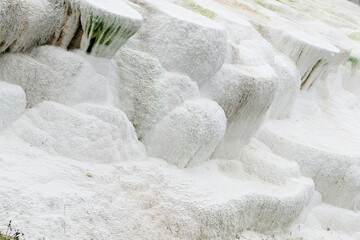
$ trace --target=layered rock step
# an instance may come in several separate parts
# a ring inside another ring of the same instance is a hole
[[[114,83],[116,90],[116,95],[118,99],[119,108],[123,110],[127,115],[130,121],[133,123],[139,138],[141,139],[160,121],[171,111],[185,102],[185,101],[195,97],[199,97],[200,93],[197,84],[185,75],[166,71],[166,70],[161,64],[158,59],[147,53],[134,50],[124,47],[114,56],[115,68],[119,80]]]
[[[64,1],[54,0],[41,0],[40,2],[32,0],[23,0],[9,1],[7,0],[0,3],[0,11],[2,12],[0,20],[0,52],[20,52],[37,45],[51,44],[68,48],[69,46],[73,48],[80,48],[84,51],[96,56],[107,57],[112,57],[121,46],[140,28],[142,20],[142,16],[122,1],[108,0],[104,1],[82,0],[68,0]]]
[[[324,80],[332,70],[338,68],[341,63],[345,61],[350,53],[350,49],[349,44],[338,41],[332,36],[328,38],[325,34],[320,34],[312,30],[306,25],[306,21],[311,21],[315,17],[299,13],[299,11],[295,11],[285,3],[276,1],[271,1],[267,2],[261,1],[258,6],[256,3],[250,4],[244,3],[251,9],[257,13],[263,15],[265,18],[257,18],[253,11],[242,11],[253,24],[262,36],[266,39],[276,48],[292,59],[296,64],[301,77],[301,88],[306,89],[310,88],[314,82],[322,79]],[[330,27],[324,24],[320,24],[319,28],[321,27],[333,33],[337,31],[331,31]],[[305,20],[293,21],[289,20],[290,16],[297,18],[302,18]]]
[[[258,25],[258,31],[278,49],[291,58],[296,64],[301,77],[301,88],[306,89],[310,88],[315,81],[321,79],[326,79],[326,78],[333,66],[335,64],[339,65],[341,62],[345,61],[349,53],[349,52],[342,53],[338,48],[323,40],[314,37],[309,34],[302,32],[293,31],[294,27],[290,28],[287,30],[267,25]]]
[[[45,101],[33,108],[26,110],[25,114],[11,124],[10,128],[15,134],[26,142],[51,154],[63,156],[87,162],[111,163],[144,157],[144,150],[142,145],[138,140],[133,126],[122,111],[114,107],[100,106],[88,104],[75,105],[75,109],[61,104],[49,101]]]
[[[218,160],[205,163],[203,167],[183,169],[167,164],[162,160],[157,159],[120,162],[115,166],[107,164],[87,164],[60,156],[49,155],[26,144],[20,151],[13,144],[21,142],[7,133],[0,140],[3,150],[0,154],[0,166],[7,173],[15,173],[20,177],[12,180],[10,174],[4,174],[0,181],[0,186],[9,190],[5,194],[14,194],[17,190],[8,186],[14,183],[22,189],[20,196],[31,197],[29,201],[25,201],[20,198],[6,198],[0,206],[2,214],[1,219],[7,219],[13,212],[8,210],[16,206],[25,210],[17,216],[18,221],[28,221],[46,205],[47,216],[46,221],[58,231],[51,231],[48,236],[57,239],[74,236],[78,230],[77,223],[84,227],[92,223],[97,231],[86,231],[80,234],[81,238],[125,237],[133,239],[160,238],[198,239],[231,238],[236,239],[246,228],[262,232],[284,229],[294,221],[313,196],[314,186],[310,179],[299,177],[299,168],[287,161],[280,159],[258,144],[251,145],[245,154],[249,160],[244,161],[238,160]],[[265,161],[264,167],[271,167],[277,176],[282,172],[287,172],[282,178],[272,179],[264,175],[260,178],[253,172],[261,169],[251,167],[251,161]],[[30,220],[23,230],[37,238],[43,234],[37,230],[43,222]],[[65,233],[61,231],[64,220],[71,226]],[[112,228],[111,232],[104,231],[95,226],[102,225]],[[32,183],[31,187],[24,188],[28,185],[21,179],[30,179]],[[39,173],[35,175],[30,166],[35,166]],[[90,172],[92,177],[85,176]],[[67,212],[64,216],[64,205]],[[16,171],[9,171],[15,167]],[[106,216],[107,222],[102,218]]]
[[[176,108],[168,114],[145,135],[143,141],[146,146],[147,152],[149,156],[162,158],[182,168],[202,164],[204,161],[209,159],[211,154],[218,145],[223,137],[226,129],[226,118],[223,109],[215,102],[208,99],[198,98],[184,102],[181,106]]]
[[[202,85],[202,91],[221,106],[224,110],[227,120],[227,125],[226,132],[222,141],[215,151],[214,156],[217,157],[231,159],[236,157],[242,146],[248,144],[251,138],[260,127],[274,99],[276,88],[276,75],[271,67],[267,66],[249,67],[238,65],[225,64],[219,72],[208,82]]]
[[[335,97],[333,101],[326,100],[318,107],[307,105],[309,114],[301,115],[291,120],[273,121],[267,122],[259,133],[258,138],[267,145],[277,154],[285,158],[298,162],[301,168],[303,175],[310,177],[314,180],[316,188],[322,195],[323,201],[341,207],[353,210],[358,209],[360,204],[360,156],[358,152],[358,147],[360,143],[360,135],[358,127],[358,122],[360,111],[356,105],[348,104],[356,101],[344,91],[342,94]],[[306,107],[306,101],[301,101]]]
[[[9,53],[0,55],[0,79],[11,84],[16,84],[23,88],[26,94],[27,101],[26,102],[27,107],[33,107],[45,100],[49,100],[71,105],[89,101],[92,102],[103,103],[107,101],[108,95],[108,82],[106,78],[95,71],[92,65],[81,56],[75,53],[53,46],[42,46],[33,48],[26,53]],[[86,85],[83,84],[86,80]]]
[[[317,79],[325,79],[330,71],[338,66],[346,60],[350,53],[350,42],[344,39],[344,34],[342,34],[336,29],[324,24],[319,24],[319,29],[323,28],[320,34],[307,28],[306,21],[314,20],[311,17],[300,13],[292,8],[286,5],[286,1],[282,2],[276,1],[235,1],[221,0],[222,5],[212,1],[195,0],[194,2],[200,6],[215,12],[214,20],[226,19],[228,23],[229,20],[233,22],[239,19],[239,15],[248,20],[254,25],[258,32],[276,48],[289,57],[296,63],[301,79],[301,88],[308,89]],[[290,17],[297,18],[304,18],[295,23],[289,20]],[[334,33],[341,35],[335,37],[329,34]],[[234,25],[233,29],[236,29]],[[248,51],[248,49],[243,50]]]
[[[215,75],[215,76],[200,84],[200,89],[203,94],[217,102],[224,109],[227,120],[227,130],[220,144],[216,149],[212,156],[213,157],[225,158],[230,159],[238,157],[243,146],[249,143],[250,139],[258,130],[269,113],[272,118],[283,118],[287,116],[290,110],[300,88],[301,81],[295,65],[287,56],[277,53],[274,49],[256,30],[251,24],[232,9],[216,1],[203,1],[199,0],[190,2],[180,0],[175,2],[187,8],[192,11],[199,13],[213,20],[224,27],[228,35],[227,42],[228,46],[226,63],[222,67]],[[212,12],[211,17],[208,13]]]
[[[226,33],[223,27],[212,20],[183,8],[168,1],[162,0],[133,0],[137,5],[136,9],[144,16],[144,25],[129,43],[129,46],[141,51],[147,52],[157,58],[166,70],[187,75],[194,81],[200,84],[211,77],[220,69],[226,58],[227,42],[227,38]]]

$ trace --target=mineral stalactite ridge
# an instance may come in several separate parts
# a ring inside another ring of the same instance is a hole
[[[0,239],[87,239],[141,240],[145,239],[228,240],[238,239],[271,240],[360,240],[360,1],[354,0],[0,0]]]

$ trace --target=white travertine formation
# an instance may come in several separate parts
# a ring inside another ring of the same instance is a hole
[[[224,135],[226,127],[226,120],[224,112],[216,102],[204,99],[196,99],[186,102],[172,111],[159,122],[149,133],[144,136],[144,141],[149,155],[155,157],[162,158],[180,167],[185,167],[193,165],[198,165],[208,159]]]
[[[133,35],[137,32],[141,25],[142,21],[142,16],[122,1],[114,0],[105,0],[101,1],[95,0],[82,0],[80,3],[81,22],[84,33],[81,39],[81,43],[80,48],[95,56],[106,57],[112,57],[121,46]]]
[[[21,87],[4,82],[0,82],[0,130],[1,130],[18,117],[25,111],[26,101],[26,96],[23,89]]]
[[[334,112],[334,102],[326,102],[329,107],[325,109],[328,113],[317,112],[303,119],[299,118],[295,118],[296,120],[285,120],[280,124],[272,121],[262,129],[259,135],[259,139],[267,145],[277,154],[284,158],[298,162],[304,175],[310,177],[314,180],[317,189],[322,195],[324,201],[340,207],[356,210],[360,204],[360,156],[358,152],[358,147],[360,143],[360,137],[357,131],[357,120],[359,116],[359,110],[354,110],[345,105],[342,105],[342,110]],[[301,131],[289,131],[288,128],[295,129],[301,129]],[[334,116],[328,115],[330,112]]]
[[[98,74],[88,62],[78,55],[53,46],[42,46],[31,50],[29,54],[15,53],[4,54],[0,56],[0,79],[7,82],[21,86],[24,89],[27,96],[27,106],[32,107],[45,100],[49,100],[71,105],[84,102],[106,102],[108,93],[107,90],[108,81],[102,76]],[[84,80],[87,83],[84,85]]]
[[[89,0],[66,0],[62,1],[56,0],[5,0],[0,2],[0,52],[21,52],[28,49],[33,46],[47,44],[53,44],[64,48],[73,47],[79,48],[95,56],[108,57],[112,57],[121,46],[140,28],[142,20],[142,16],[122,1],[110,0],[99,1]]]
[[[149,130],[157,123],[165,117],[171,110],[180,105],[186,100],[199,96],[199,90],[196,84],[189,77],[168,72],[163,68],[158,60],[150,55],[145,53],[125,48],[120,50],[115,57],[117,68],[117,73],[119,77],[119,81],[116,85],[120,104],[120,107],[127,115],[136,128],[139,138],[144,137]]]
[[[360,7],[347,0],[70,0],[0,0],[0,233],[11,218],[13,227],[21,229],[27,239],[308,239],[360,240],[360,127]]]
[[[217,102],[224,110],[227,118],[227,126],[226,133],[221,143],[218,147],[215,156],[229,159],[237,157],[238,153],[242,146],[248,144],[252,136],[254,135],[261,125],[267,112],[270,107],[275,95],[276,87],[275,78],[276,76],[272,68],[267,66],[249,67],[238,65],[229,65],[225,64],[221,70],[208,82],[204,84],[202,90],[208,94],[210,98]]]
[[[61,26],[62,16],[62,10],[60,4],[55,1],[45,0],[4,0],[0,2],[0,53],[7,52],[16,52],[23,51],[35,45],[42,45],[48,43],[52,37]]]
[[[205,17],[187,10],[176,5],[163,0],[147,0],[143,1],[137,1],[139,10],[145,15],[144,25],[129,43],[130,46],[149,53],[155,56],[159,60],[166,70],[188,75],[193,80],[200,84],[210,78],[220,69],[226,58],[226,35],[223,27],[216,23]]]
[[[54,102],[43,102],[36,107],[27,111],[21,118],[11,125],[16,135],[20,137],[30,144],[53,154],[57,153],[63,156],[73,158],[82,161],[107,163],[128,160],[138,157],[142,155],[142,146],[138,141],[133,127],[124,113],[115,108],[92,105],[80,105],[76,107],[79,111]]]

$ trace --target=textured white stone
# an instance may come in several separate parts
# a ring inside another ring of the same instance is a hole
[[[76,159],[81,161],[106,163],[123,161],[142,156],[142,145],[138,142],[134,128],[124,113],[117,109],[112,107],[104,107],[93,105],[80,105],[76,107],[79,111],[73,109],[64,105],[49,101],[39,104],[37,107],[27,110],[23,117],[12,124],[12,127],[16,135],[32,145],[51,153]]]
[[[168,2],[161,0],[147,0],[143,1],[139,1],[139,11],[141,11],[145,18],[144,25],[129,43],[130,46],[149,53],[156,56],[167,71],[182,73],[189,76],[199,84],[207,80],[215,74],[221,67],[225,60],[227,47],[226,40],[226,34],[223,27],[207,18],[198,14],[195,14],[183,8]]]
[[[5,52],[14,52],[23,51],[35,45],[40,45],[48,43],[52,36],[55,35],[56,29],[60,28],[63,14],[60,4],[56,4],[56,1],[42,0],[4,0],[0,2],[0,53]]]
[[[172,110],[183,103],[184,101],[194,97],[199,96],[199,91],[196,83],[186,76],[168,72],[163,68],[158,60],[145,53],[125,48],[119,51],[115,58],[119,80],[116,85],[121,109],[125,112],[135,127],[140,138],[142,138],[157,123],[161,120]]]
[[[104,57],[112,57],[121,46],[140,28],[142,20],[142,16],[122,1],[108,0],[103,1],[83,0],[67,0],[63,1],[51,0],[5,0],[0,2],[0,52],[20,52],[37,45],[52,44],[66,48],[70,45],[73,47],[80,48],[93,55]]]
[[[26,97],[24,91],[21,87],[4,82],[0,82],[0,130],[1,130],[14,120],[17,118],[24,112],[26,104]]]
[[[147,153],[151,156],[165,159],[169,162],[177,165],[180,167],[186,167],[192,165],[198,165],[208,159],[215,148],[219,143],[223,136],[226,128],[226,119],[223,110],[215,102],[205,99],[194,99],[196,100],[186,102],[172,111],[152,129],[149,133],[145,135],[143,140],[147,150]]]
[[[301,115],[279,122],[272,121],[265,125],[259,134],[258,138],[272,149],[276,154],[299,163],[303,175],[310,177],[314,180],[316,188],[322,195],[323,201],[341,207],[355,210],[359,208],[360,202],[360,157],[358,151],[358,147],[360,143],[360,136],[358,130],[358,119],[360,112],[358,107],[349,103],[358,101],[347,95],[334,96],[332,101],[325,101],[320,108],[311,112]],[[301,104],[306,106],[302,100]]]
[[[27,96],[27,106],[32,107],[45,100],[50,100],[66,104],[75,104],[87,101],[90,102],[105,102],[107,99],[107,89],[108,81],[102,76],[96,73],[91,65],[80,55],[66,51],[60,48],[51,46],[45,46],[32,49],[29,54],[16,53],[0,55],[0,79],[7,82],[19,85],[24,89]]]
[[[273,103],[272,103],[270,111],[270,117],[280,119],[288,117],[290,112],[296,99],[298,95],[299,90],[301,86],[301,79],[297,69],[295,65],[287,56],[277,55],[272,66],[277,75],[277,79],[276,83],[277,87]]]
[[[358,6],[345,0],[135,0],[0,0],[0,232],[12,218],[14,227],[23,230],[26,239],[264,239],[317,239],[358,240],[360,236],[359,224],[360,176],[359,154],[360,138],[359,126],[360,12]],[[142,28],[118,51],[128,38],[137,31],[143,21]]]
[[[276,76],[272,68],[268,66],[254,67],[249,67],[238,65],[228,65],[226,64],[210,81],[203,85],[201,90],[207,94],[212,99],[218,103],[224,110],[227,120],[227,127],[225,136],[221,143],[218,147],[214,156],[229,159],[233,158],[237,156],[242,146],[248,144],[251,138],[260,127],[274,98],[276,91]]]

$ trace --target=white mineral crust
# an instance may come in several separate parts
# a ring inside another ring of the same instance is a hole
[[[360,240],[360,8],[358,0],[75,0],[0,0],[0,233],[5,235],[8,222],[25,234],[19,239],[188,239],[256,239]]]

